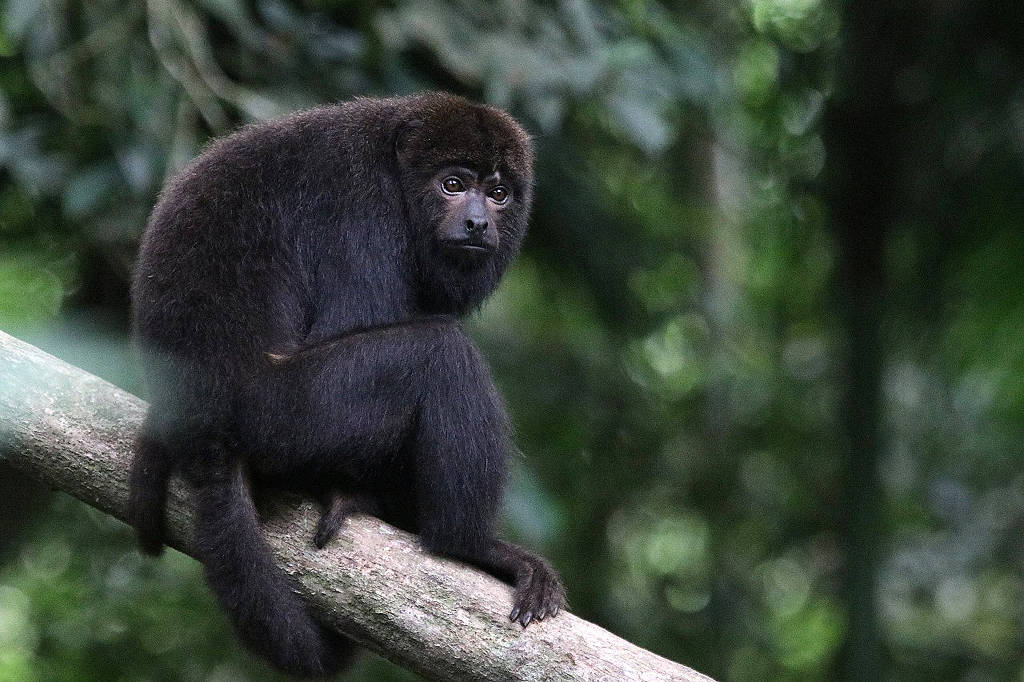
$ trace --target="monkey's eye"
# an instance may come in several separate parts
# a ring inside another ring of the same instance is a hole
[[[462,181],[457,177],[451,176],[444,179],[441,184],[443,191],[448,194],[457,194],[465,191],[465,187]]]
[[[506,203],[511,193],[503,186],[497,186],[490,191],[488,195],[491,199],[500,204]]]

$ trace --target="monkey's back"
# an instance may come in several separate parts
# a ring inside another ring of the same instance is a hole
[[[292,343],[309,329],[310,307],[316,305],[315,272],[326,250],[342,261],[348,258],[344,236],[352,227],[341,219],[359,204],[366,204],[382,178],[372,152],[385,143],[381,121],[387,117],[385,100],[361,100],[310,110],[265,123],[249,126],[213,143],[165,186],[151,216],[140,249],[132,291],[134,330],[143,349],[199,360],[229,353],[237,362],[253,358],[270,347]]]

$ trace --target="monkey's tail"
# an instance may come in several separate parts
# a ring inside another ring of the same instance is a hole
[[[141,552],[157,557],[162,552],[165,536],[165,509],[169,479],[174,466],[172,455],[162,443],[146,433],[145,428],[143,434],[137,439],[130,474],[129,521],[136,530]]]
[[[357,649],[353,642],[327,629],[314,620],[298,596],[293,592],[283,571],[278,568],[261,532],[258,516],[240,464],[218,447],[219,452],[202,453],[210,457],[204,463],[198,492],[195,534],[197,555],[205,566],[208,583],[232,621],[239,636],[248,647],[288,673],[304,677],[318,677],[330,675],[345,667],[355,656]]]

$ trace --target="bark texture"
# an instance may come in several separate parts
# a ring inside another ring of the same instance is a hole
[[[387,658],[432,680],[662,680],[707,681],[711,678],[631,644],[593,624],[566,613],[524,629],[506,618],[511,602],[511,588],[470,567],[422,552],[414,537],[368,516],[353,518],[327,548],[316,551],[312,541],[318,511],[310,502],[280,499],[263,528],[283,569],[295,579],[297,589],[324,622]],[[128,473],[132,443],[147,406],[144,401],[0,331],[0,458],[45,484],[64,491],[124,521],[128,496]],[[168,525],[172,546],[186,553],[191,551],[191,503],[187,488],[176,481],[169,498]]]

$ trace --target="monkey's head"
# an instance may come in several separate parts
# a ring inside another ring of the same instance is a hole
[[[510,116],[501,110],[442,93],[435,93],[411,98],[407,115],[396,142],[399,172],[413,233],[422,304],[431,311],[461,313],[479,305],[493,289],[517,252],[525,235],[532,199],[533,148],[526,131]]]

